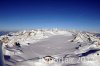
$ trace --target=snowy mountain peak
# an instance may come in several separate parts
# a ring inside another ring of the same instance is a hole
[[[100,53],[100,37],[96,37],[94,33],[85,32],[79,31],[63,30],[59,29],[35,29],[31,30],[26,30],[13,33],[8,33],[10,34],[0,36],[0,39],[3,43],[3,52],[6,57],[7,55],[7,59],[9,59],[11,62],[13,58],[15,61],[13,62],[17,63],[16,66],[33,66],[64,66],[69,65],[66,63],[59,63],[53,60],[51,59],[53,58],[55,58],[57,60],[61,59],[59,60],[65,61],[66,58],[74,58],[76,59],[82,57],[93,57],[94,55],[95,59]],[[9,64],[13,64],[10,66],[14,66],[15,65],[7,60],[6,61]],[[78,63],[76,61],[72,61],[76,64]],[[98,64],[99,60],[97,59],[96,58]],[[83,65],[84,66],[84,62],[81,62]],[[36,59],[34,58],[39,57]],[[52,60],[48,61],[50,59]],[[87,63],[89,62],[87,61],[86,61]],[[92,62],[94,62],[93,60]],[[18,62],[15,62],[16,61]]]

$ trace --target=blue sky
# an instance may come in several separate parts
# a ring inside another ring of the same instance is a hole
[[[38,28],[56,28],[73,29],[79,30],[94,31],[98,31],[100,32],[100,1],[98,0],[0,0],[0,30],[16,30]]]

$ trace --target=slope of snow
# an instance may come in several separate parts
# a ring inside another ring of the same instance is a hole
[[[96,37],[93,33],[77,31],[72,31],[57,29],[35,29],[33,30],[27,30],[21,31],[14,33],[10,33],[6,35],[0,36],[0,39],[3,43],[3,51],[4,55],[12,57],[10,59],[6,59],[6,64],[13,66],[100,66],[100,48],[100,37]],[[50,56],[58,60],[60,59],[60,62],[58,62],[54,60],[50,60],[50,63],[47,63],[47,60],[44,59],[45,56]],[[94,59],[89,61],[85,59],[85,61],[81,59],[81,61],[79,58],[88,58],[86,57]],[[68,61],[70,60],[72,61],[68,63]],[[66,61],[66,57],[67,58],[67,62],[64,61]],[[71,58],[72,58],[74,59],[71,60]],[[68,59],[69,58],[70,58],[69,60]],[[80,60],[80,62],[78,61]],[[93,52],[94,51],[96,52]]]
[[[77,33],[75,36],[74,34],[74,39],[71,41],[76,42],[99,42],[100,39],[93,34],[89,33],[84,33],[81,32]]]

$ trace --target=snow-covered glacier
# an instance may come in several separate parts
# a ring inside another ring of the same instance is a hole
[[[4,64],[7,66],[100,66],[100,37],[98,37],[94,34],[96,33],[85,32],[79,31],[68,30],[54,29],[35,29],[31,30],[26,30],[12,33],[8,33],[10,34],[0,36],[0,40],[1,40],[3,44],[2,45],[4,46],[2,46],[4,58]]]

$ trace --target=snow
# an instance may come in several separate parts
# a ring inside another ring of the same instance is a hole
[[[96,37],[93,33],[78,31],[65,30],[57,29],[34,29],[32,30],[28,30],[20,31],[15,33],[11,33],[8,35],[4,35],[0,36],[0,39],[3,43],[3,51],[4,55],[12,56],[10,60],[5,60],[5,61],[7,65],[16,66],[100,66],[100,37]],[[44,56],[50,56],[56,59],[56,60],[60,59],[63,61],[58,62],[54,60],[50,60],[49,62],[51,63],[47,63],[47,61],[42,57],[46,57]],[[87,56],[82,56],[80,57],[80,55],[84,54],[91,50],[95,50],[96,52],[85,55]],[[74,58],[69,63],[64,61],[69,58]],[[88,61],[85,59],[84,61],[79,59],[82,58],[88,58],[88,59],[92,58],[93,59]],[[21,47],[18,47],[16,44],[16,42],[20,44]],[[80,60],[80,62],[78,61]],[[71,63],[72,62],[74,63]]]

